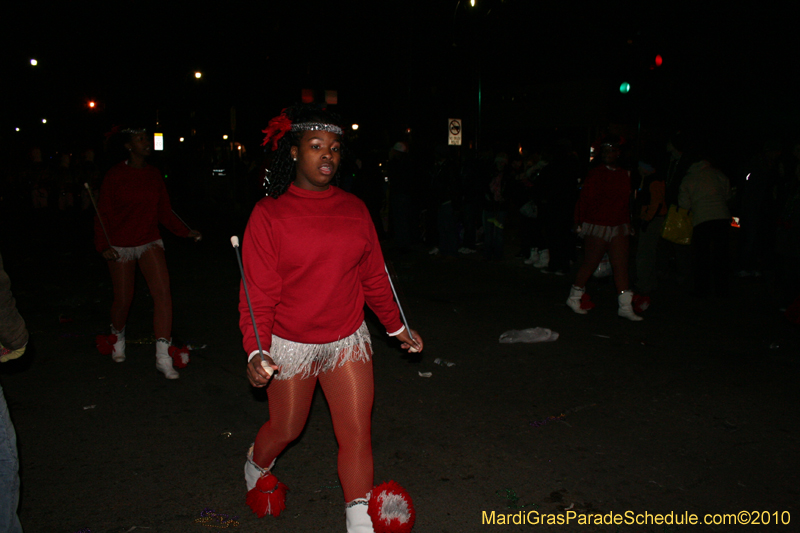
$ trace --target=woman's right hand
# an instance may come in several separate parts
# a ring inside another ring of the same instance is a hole
[[[120,257],[119,253],[113,248],[109,247],[109,248],[103,251],[102,254],[103,258],[107,260],[108,261],[115,261],[119,259]]]
[[[401,342],[401,348],[408,351],[410,353],[420,353],[423,349],[423,342],[418,332],[414,330],[409,331],[405,329],[395,337]]]
[[[264,353],[264,361],[271,371],[269,371],[263,366],[261,357],[257,354],[248,362],[247,369],[247,375],[251,385],[254,387],[265,387],[268,383],[273,373],[278,370],[278,367],[272,359],[267,353]]]

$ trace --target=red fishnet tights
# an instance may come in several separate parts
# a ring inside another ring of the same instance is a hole
[[[168,272],[163,248],[156,246],[152,246],[144,252],[138,261],[130,261],[122,262],[112,261],[108,263],[111,275],[114,297],[111,309],[111,318],[113,327],[119,332],[125,326],[134,294],[135,271],[137,262],[146,281],[154,303],[154,317],[153,322],[155,338],[171,339],[172,315],[172,304]]]
[[[286,380],[273,380],[268,387],[268,395],[270,418],[260,429],[255,440],[254,457],[256,464],[266,467],[281,453],[288,444],[297,439],[306,423],[315,387],[318,379],[330,408],[335,434],[339,445],[338,458],[338,473],[346,502],[365,497],[373,486],[373,463],[371,441],[371,415],[374,396],[373,368],[371,362],[352,361],[316,377],[301,379],[297,377]]]

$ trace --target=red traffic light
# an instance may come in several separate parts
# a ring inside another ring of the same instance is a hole
[[[662,65],[663,61],[663,59],[661,55],[656,55],[655,60],[655,64],[657,67]]]

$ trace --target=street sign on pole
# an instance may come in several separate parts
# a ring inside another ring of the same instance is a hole
[[[461,119],[452,119],[448,119],[448,145],[455,145],[460,146],[462,143],[462,126]]]

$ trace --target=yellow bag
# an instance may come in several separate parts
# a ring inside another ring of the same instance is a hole
[[[692,230],[693,230],[691,214],[685,208],[680,208],[676,205],[671,205],[669,208],[662,233],[662,237],[673,243],[687,245],[691,243]]]

